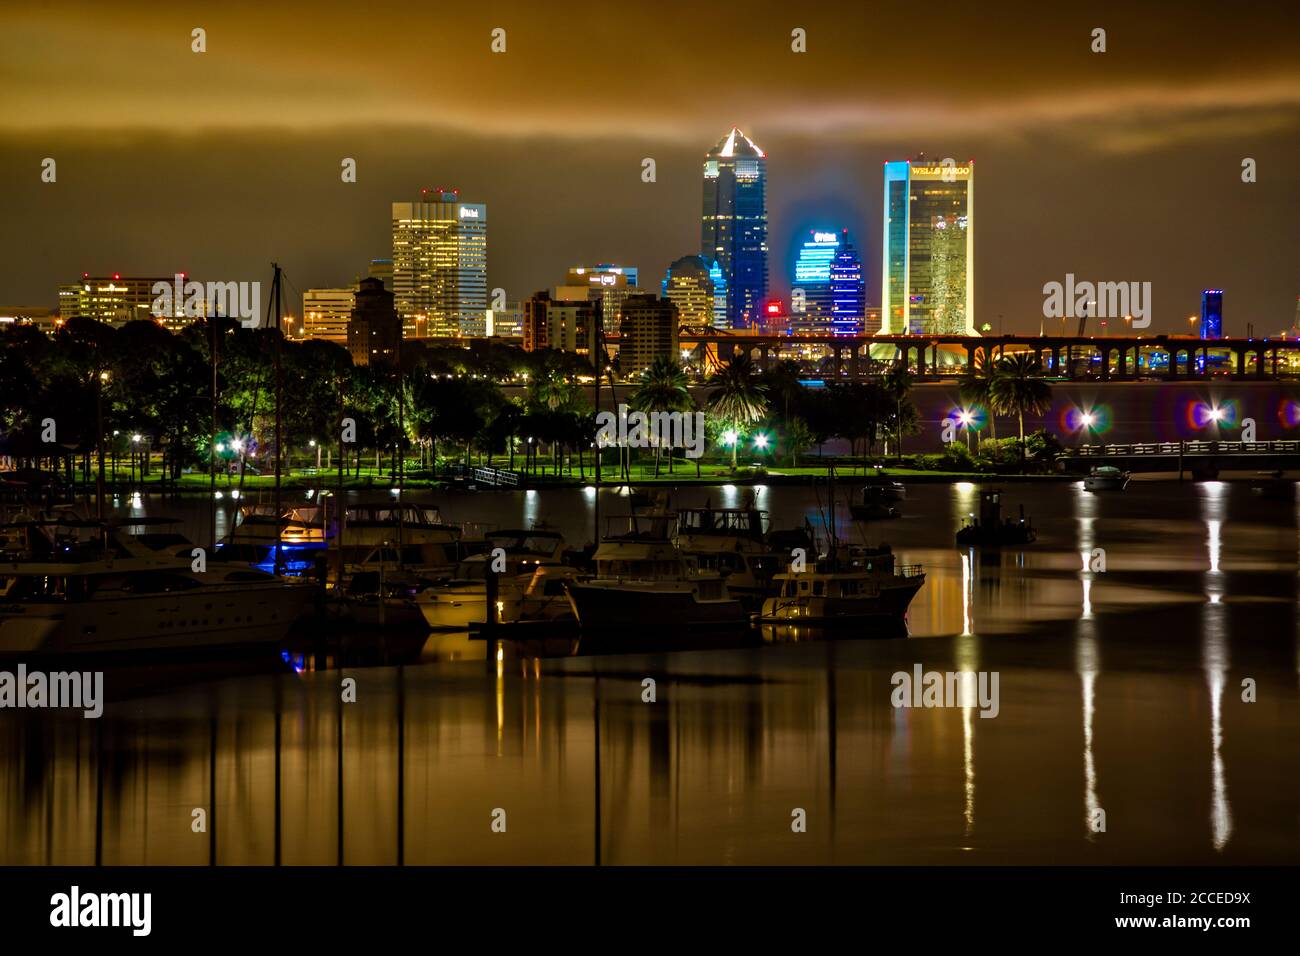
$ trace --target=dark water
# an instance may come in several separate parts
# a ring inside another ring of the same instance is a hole
[[[170,691],[114,699],[99,722],[46,712],[0,711],[0,863],[319,863],[701,863],[1298,862],[1300,856],[1300,676],[1297,605],[1300,542],[1295,505],[1254,498],[1245,484],[1135,483],[1122,495],[1092,496],[1073,485],[1007,485],[1009,507],[1022,503],[1041,531],[1036,546],[980,557],[951,547],[960,516],[977,509],[977,490],[966,486],[912,486],[900,520],[870,527],[870,541],[889,540],[904,562],[925,564],[929,579],[912,606],[909,640],[789,640],[741,649],[549,659],[484,660],[484,645],[456,634],[428,640],[420,664],[291,674],[181,674]],[[438,498],[448,519],[508,526],[545,519],[579,544],[589,535],[591,496],[579,490]],[[997,717],[981,718],[977,707],[894,708],[891,674],[926,669],[996,671],[1001,682]],[[771,487],[756,492],[780,528],[819,517],[814,489]],[[674,505],[738,505],[744,490],[682,490]],[[342,679],[356,680],[356,703],[340,703]],[[193,809],[209,811],[208,832],[192,832]],[[196,508],[185,515],[198,539],[207,517]],[[806,813],[806,833],[791,832],[792,812]],[[655,680],[655,702],[642,701],[646,678]],[[505,811],[506,832],[491,829],[497,809]],[[1243,681],[1253,681],[1255,702],[1243,702]]]

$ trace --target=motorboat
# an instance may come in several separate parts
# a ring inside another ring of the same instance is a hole
[[[891,492],[884,486],[876,484],[870,484],[862,487],[860,500],[850,504],[849,508],[852,519],[859,521],[886,520],[900,517],[900,510],[889,503],[901,499],[892,496]]]
[[[160,523],[160,519],[132,519],[119,523],[62,517],[55,519],[36,519],[6,526],[4,553],[0,555],[0,655],[168,651],[279,644],[313,597],[315,588],[242,563],[200,561],[192,556],[193,546],[167,534],[162,541],[131,534],[127,528]]]
[[[793,568],[776,576],[777,593],[765,600],[759,620],[764,623],[805,623],[823,626],[883,619],[903,620],[912,599],[925,583],[925,573],[921,565],[898,565],[889,544],[872,547],[840,547],[831,555],[799,570]]]
[[[693,561],[698,570],[716,572],[723,577],[730,595],[756,607],[770,590],[774,575],[790,563],[789,551],[775,550],[768,544],[766,534],[766,513],[749,506],[738,508],[706,508],[678,510],[676,545],[683,557]]]
[[[566,564],[566,544],[562,534],[548,529],[491,531],[486,534],[487,550],[464,559],[457,564],[451,579],[422,590],[414,597],[428,627],[440,630],[461,630],[488,619],[489,575],[496,576],[496,620],[502,623],[531,619],[531,615],[554,609],[557,594],[563,594],[563,582],[577,576],[577,571]]]
[[[1091,470],[1084,480],[1084,489],[1091,492],[1114,491],[1123,491],[1130,480],[1130,473],[1113,466],[1098,466],[1091,469]]]
[[[730,594],[724,579],[717,570],[701,570],[695,560],[684,557],[672,539],[678,515],[662,512],[609,517],[603,538],[594,555],[595,577],[568,583],[569,600],[584,632],[616,633],[652,631],[671,636],[685,630],[742,626],[747,619],[742,603]]]

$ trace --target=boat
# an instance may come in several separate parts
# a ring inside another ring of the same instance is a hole
[[[1281,469],[1270,472],[1260,472],[1251,487],[1252,494],[1267,500],[1278,500],[1295,501],[1295,481],[1285,478]]]
[[[464,555],[461,527],[443,521],[440,510],[432,505],[387,504],[344,507],[344,526],[326,558],[328,567],[333,571],[341,555],[345,582],[352,574],[382,570],[396,577],[408,573],[430,577],[449,575]]]
[[[898,565],[889,544],[872,547],[844,548],[802,570],[791,569],[776,576],[777,593],[764,601],[759,621],[763,623],[801,623],[822,625],[856,624],[874,620],[890,619],[902,622],[912,599],[925,583],[925,573],[921,565]]]
[[[315,588],[239,562],[211,562],[197,571],[191,543],[178,544],[175,535],[163,535],[161,540],[130,534],[128,527],[163,523],[165,519],[127,519],[124,523],[63,517],[56,519],[36,519],[5,527],[5,551],[0,556],[0,656],[140,651],[173,651],[278,645],[312,599]]]
[[[655,631],[668,636],[696,629],[739,627],[747,622],[742,603],[730,594],[721,573],[700,569],[694,560],[683,557],[671,537],[678,518],[673,513],[619,515],[607,519],[606,532],[594,555],[595,577],[567,584],[569,598],[584,634],[591,632],[619,633]]]
[[[1021,506],[1018,521],[1001,517],[1001,489],[991,489],[982,492],[979,518],[972,516],[956,534],[956,545],[963,547],[994,547],[1027,545],[1036,541],[1036,532]]]
[[[716,572],[723,577],[730,595],[756,607],[770,590],[773,577],[790,563],[790,551],[775,549],[768,544],[766,534],[766,513],[747,505],[740,508],[705,508],[679,510],[676,543],[682,556],[693,561],[699,570]]]
[[[861,489],[861,501],[850,504],[850,514],[855,521],[887,520],[900,517],[900,511],[888,502],[901,499],[892,496],[891,492],[884,486],[876,484],[868,484]]]
[[[862,490],[865,492],[869,489],[874,489],[881,500],[890,501],[902,501],[906,499],[906,489],[905,485],[884,475],[878,475],[868,479]]]
[[[217,546],[216,555],[220,560],[246,563],[266,571],[300,575],[312,570],[318,553],[325,551],[329,536],[323,507],[314,505],[285,508],[278,511],[273,504],[248,504],[240,507],[235,526]],[[279,542],[279,569],[275,568],[277,538]]]
[[[1084,489],[1091,492],[1112,491],[1123,491],[1130,480],[1130,473],[1113,466],[1098,466],[1092,468],[1084,480]]]
[[[555,600],[557,593],[562,593],[562,582],[575,576],[577,572],[566,564],[566,545],[562,534],[546,529],[492,531],[486,534],[487,551],[466,558],[457,564],[451,579],[421,590],[414,599],[428,627],[440,630],[460,630],[488,620],[489,573],[496,573],[496,620],[501,623],[528,619],[529,615],[557,605],[563,610],[566,606]],[[549,584],[551,594],[544,593]]]

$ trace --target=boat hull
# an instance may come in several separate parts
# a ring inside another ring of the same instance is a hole
[[[0,655],[98,653],[130,651],[189,650],[279,644],[311,600],[312,589],[304,586],[288,587],[278,584],[244,585],[227,589],[124,596],[79,602],[6,604],[0,607]]]
[[[732,598],[700,600],[692,588],[654,585],[606,584],[599,582],[569,583],[568,591],[575,615],[584,631],[649,633],[660,632],[670,636],[676,628],[692,630],[743,626],[747,619],[741,602]]]

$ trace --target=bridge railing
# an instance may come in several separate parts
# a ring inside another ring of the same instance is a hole
[[[1178,455],[1205,455],[1210,454],[1233,455],[1264,455],[1300,453],[1300,440],[1274,440],[1259,442],[1251,442],[1216,440],[1192,440],[1181,442],[1140,443],[1130,444],[1085,444],[1063,450],[1064,457],[1086,458],[1091,457],[1148,457]]]

